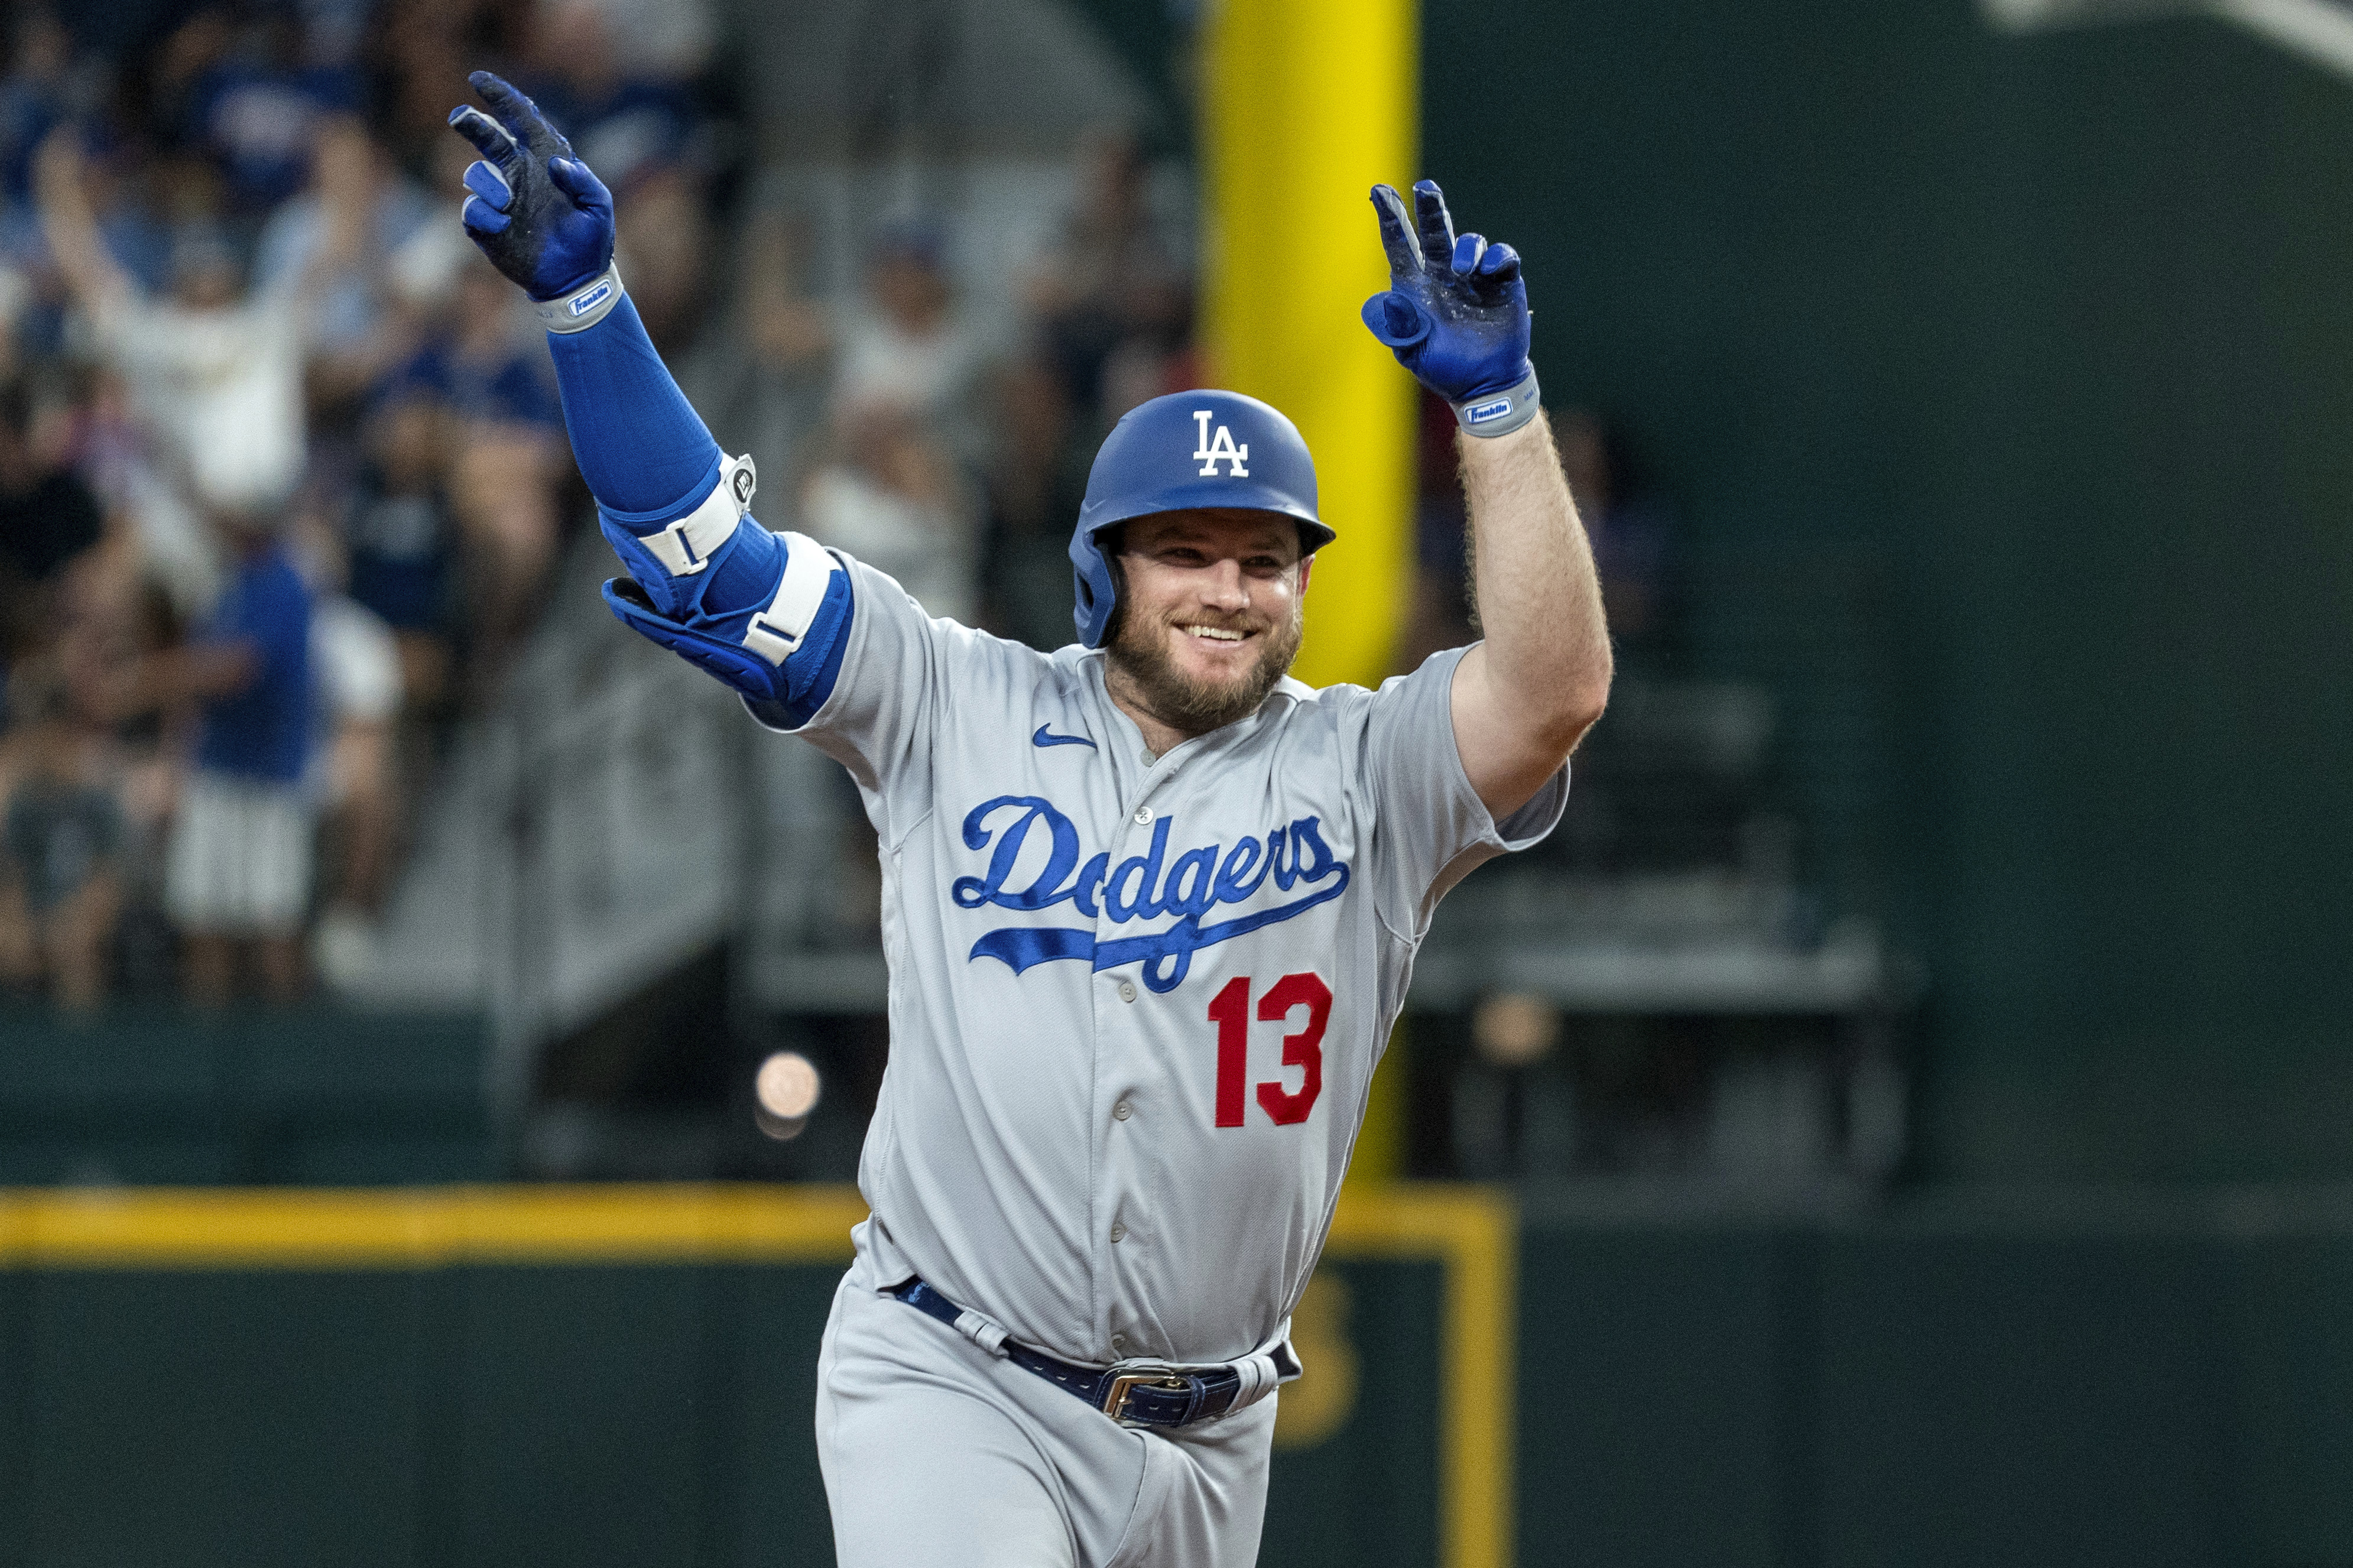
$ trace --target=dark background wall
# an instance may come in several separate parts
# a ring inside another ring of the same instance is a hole
[[[0,1270],[0,1560],[23,1568],[110,1568],[132,1562],[245,1568],[795,1568],[835,1562],[813,1431],[819,1343],[841,1265],[468,1267],[416,1270]],[[1361,1365],[1334,1427],[1279,1454],[1262,1557],[1270,1563],[1438,1563],[1440,1277],[1436,1263],[1334,1263],[1350,1303],[1335,1342],[1314,1345],[1327,1383]]]
[[[1595,1568],[1962,1568],[2012,1563],[2096,1568],[2299,1568],[2353,1561],[2353,1363],[2340,1322],[2353,1272],[2353,1218],[2341,1205],[2024,1207],[1975,1200],[1845,1224],[1667,1226],[1528,1215],[1519,1253],[1517,1562]],[[839,1266],[612,1266],[376,1271],[0,1271],[0,1556],[25,1568],[561,1565],[570,1568],[783,1568],[833,1561],[811,1425],[818,1341]],[[1440,1286],[1436,1265],[1326,1261],[1318,1282],[1345,1284],[1346,1307],[1305,1352],[1311,1380],[1356,1375],[1338,1421],[1275,1458],[1262,1563],[1276,1565],[1439,1563]]]
[[[1920,1204],[1900,1216],[1822,1226],[1608,1226],[1529,1222],[1523,1257],[1522,1563],[1641,1568],[1683,1565],[2058,1564],[2311,1565],[2353,1561],[2353,1364],[2341,1327],[2353,1249],[2327,1207],[1964,1202]]]
[[[1624,420],[1688,524],[1695,668],[1769,679],[1783,697],[1789,762],[1809,795],[1815,859],[1841,909],[1882,917],[1932,973],[1924,1174],[1959,1178],[2229,1179],[2353,1173],[2348,778],[2353,737],[2353,87],[2223,24],[2181,20],[2017,38],[1990,32],[1966,2],[1667,0],[1509,9],[1431,0],[1426,12],[1424,158],[1461,219],[1527,252],[1548,401],[1587,401]]]

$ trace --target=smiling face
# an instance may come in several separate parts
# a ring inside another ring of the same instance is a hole
[[[1168,511],[1125,522],[1113,564],[1120,578],[1117,609],[1107,643],[1113,693],[1186,737],[1205,733],[1253,713],[1291,665],[1301,641],[1306,572],[1296,523],[1282,515],[1249,510]]]

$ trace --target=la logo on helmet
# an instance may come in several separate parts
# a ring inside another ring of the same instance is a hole
[[[1215,477],[1219,460],[1229,463],[1229,477],[1245,478],[1250,476],[1244,465],[1250,450],[1247,444],[1236,445],[1229,426],[1218,425],[1213,441],[1210,433],[1211,410],[1196,410],[1193,415],[1199,430],[1198,445],[1192,456],[1203,464],[1198,471],[1201,477]]]

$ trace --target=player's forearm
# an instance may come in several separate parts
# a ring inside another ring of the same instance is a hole
[[[482,155],[462,175],[469,195],[459,212],[465,232],[499,271],[526,293],[549,333],[567,429],[579,468],[603,509],[630,518],[693,500],[717,481],[718,448],[656,354],[614,268],[615,223],[612,195],[530,99],[493,73],[477,70],[467,79],[492,112],[464,103],[452,110],[448,123]]]
[[[470,195],[459,215],[469,236],[501,273],[525,291],[549,331],[568,436],[579,468],[598,501],[601,531],[630,574],[606,585],[606,600],[623,622],[704,668],[793,726],[806,722],[827,700],[845,650],[853,603],[846,572],[813,540],[771,533],[749,516],[754,475],[748,458],[728,462],[656,353],[614,267],[613,195],[529,98],[492,73],[475,71],[468,79],[491,110],[459,105],[449,123],[483,155],[462,176]]]
[[[1562,472],[1546,420],[1540,416],[1521,429],[1493,438],[1461,437],[1461,464],[1473,537],[1474,587],[1485,641],[1479,671],[1499,711],[1512,716],[1535,748],[1565,755],[1602,711],[1610,684],[1612,663],[1594,558]]]
[[[653,520],[665,510],[690,508],[718,482],[721,449],[659,355],[627,295],[601,320],[582,331],[548,333],[568,436],[584,478],[601,506],[626,518]]]
[[[786,545],[748,517],[750,469],[733,469],[656,352],[627,296],[586,330],[549,332],[568,432],[577,462],[599,504],[601,529],[657,611],[670,618],[741,616],[772,604],[786,566]]]

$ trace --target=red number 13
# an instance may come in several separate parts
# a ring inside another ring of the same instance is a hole
[[[1261,1081],[1256,1087],[1257,1101],[1277,1125],[1289,1125],[1305,1121],[1322,1090],[1322,1040],[1328,1023],[1333,998],[1327,984],[1314,972],[1287,974],[1273,984],[1257,1003],[1256,1015],[1261,1021],[1282,1022],[1301,1005],[1310,1010],[1304,1027],[1283,1037],[1282,1066],[1303,1069],[1299,1089],[1287,1092],[1279,1079]],[[1229,981],[1209,1004],[1207,1016],[1218,1026],[1218,1060],[1215,1122],[1220,1128],[1244,1125],[1250,978],[1240,975]]]

